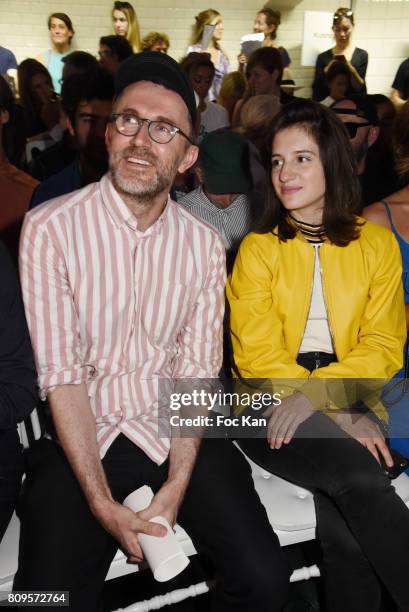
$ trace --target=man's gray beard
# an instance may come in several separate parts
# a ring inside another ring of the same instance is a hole
[[[114,185],[118,191],[138,202],[142,202],[152,200],[158,195],[164,191],[169,190],[173,182],[178,164],[177,160],[173,166],[166,166],[160,163],[158,158],[153,159],[152,153],[138,151],[135,147],[130,154],[129,150],[114,154],[110,154],[109,164],[111,177]],[[131,155],[138,157],[138,153],[140,158],[145,159],[154,165],[156,172],[151,181],[127,178],[121,175],[119,168],[120,161],[124,158],[124,154]]]

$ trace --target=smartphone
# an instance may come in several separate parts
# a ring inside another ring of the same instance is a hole
[[[396,478],[408,468],[409,468],[409,459],[405,457],[397,451],[393,449],[389,449],[391,455],[394,463],[392,467],[387,466],[382,455],[380,456],[381,466],[386,476],[392,480]]]
[[[338,54],[340,55],[334,55],[334,59],[337,61],[344,62],[342,63],[347,63],[346,57],[342,54]]]

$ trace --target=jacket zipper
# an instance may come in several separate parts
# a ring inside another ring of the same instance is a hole
[[[311,304],[313,288],[314,269],[315,265],[315,251],[314,253],[312,269],[312,272],[310,276],[310,291],[309,300],[308,300],[304,315],[304,324],[302,330],[302,332],[298,346],[296,354],[296,358],[298,356],[304,335],[307,322],[308,318],[308,316]],[[308,242],[308,246],[310,246],[309,244]],[[315,250],[313,246],[312,248]]]
[[[333,326],[331,322],[331,315],[330,310],[328,304],[326,286],[324,278],[323,270],[322,265],[323,259],[321,255],[321,251],[324,245],[321,247],[319,247],[318,254],[319,261],[323,293],[323,296],[327,314],[327,318],[330,331],[334,350],[335,354],[338,360],[338,354],[337,352],[335,338]]]

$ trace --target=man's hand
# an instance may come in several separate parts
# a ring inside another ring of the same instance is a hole
[[[167,519],[171,527],[174,527],[177,519],[177,514],[183,498],[184,490],[180,487],[176,481],[167,480],[153,498],[151,504],[144,510],[139,513],[139,517],[144,520],[147,521],[156,516],[162,516]]]
[[[271,449],[277,449],[281,448],[282,444],[288,444],[293,437],[299,425],[307,419],[314,411],[312,404],[302,392],[297,392],[283,400],[280,406],[271,407],[262,415],[268,417],[271,415],[267,428],[267,440]]]
[[[162,537],[167,534],[166,528],[158,523],[150,522],[146,519],[141,518],[140,513],[136,513],[115,501],[108,501],[101,506],[93,511],[96,518],[101,524],[117,541],[120,547],[128,553],[130,562],[140,562],[143,558],[143,554],[138,539],[138,534],[142,533],[153,536]]]
[[[347,433],[367,448],[380,464],[380,454],[382,455],[387,466],[391,467],[394,465],[392,457],[386,444],[384,436],[377,424],[365,415],[353,415],[348,412],[343,412],[335,415],[335,422]]]

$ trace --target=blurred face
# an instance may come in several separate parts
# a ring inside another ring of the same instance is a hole
[[[33,94],[37,99],[40,103],[44,104],[52,99],[54,94],[53,90],[52,83],[48,76],[41,73],[39,73],[34,75],[31,79],[31,89]]]
[[[211,86],[213,81],[214,73],[211,69],[205,66],[200,66],[193,72],[192,72],[190,76],[193,87],[198,96],[203,99],[206,97]]]
[[[102,67],[113,75],[115,75],[119,67],[120,63],[116,54],[106,45],[100,43],[98,52],[100,60],[99,61]]]
[[[329,84],[329,95],[335,100],[340,100],[345,97],[349,87],[350,81],[346,75],[340,74],[333,78]]]
[[[50,34],[52,43],[58,45],[64,45],[69,44],[72,37],[73,33],[66,25],[63,21],[57,18],[53,17],[50,24]]]
[[[276,83],[278,75],[278,71],[276,70],[271,73],[267,71],[267,70],[260,66],[256,66],[249,71],[248,77],[248,81],[252,96],[253,95],[258,95],[271,94],[275,92],[276,87]]]
[[[83,156],[94,168],[99,169],[103,172],[108,169],[108,156],[105,141],[105,132],[109,117],[112,111],[112,102],[98,99],[92,99],[94,100],[81,102],[77,108],[74,127],[69,124],[70,133],[75,136],[78,148],[82,152]]]
[[[151,51],[155,51],[159,52],[164,53],[166,54],[168,50],[168,47],[164,40],[158,40],[158,41],[154,43],[150,49]]]
[[[305,129],[297,126],[293,126],[280,131],[274,138],[272,148],[272,168],[271,179],[275,192],[285,209],[298,220],[317,225],[321,224],[324,210],[326,185],[324,170],[320,157],[318,146]]]
[[[253,28],[253,31],[257,33],[264,33],[265,37],[269,35],[275,31],[276,27],[275,25],[268,25],[266,22],[266,16],[262,13],[258,13],[255,20]]]
[[[156,143],[150,138],[146,124],[142,125],[137,133],[131,137],[118,133],[114,124],[109,122],[106,133],[106,141],[109,154],[109,163],[112,180],[118,192],[125,197],[146,203],[161,195],[167,195],[177,172],[183,173],[196,161],[197,147],[190,145],[182,135],[176,134],[172,140],[166,144]],[[115,105],[115,113],[124,113],[152,120],[163,120],[181,129],[186,133],[190,134],[190,126],[187,108],[180,96],[162,86],[148,82],[139,82],[129,86],[122,92]]]
[[[127,35],[129,24],[125,13],[119,10],[113,10],[113,21],[114,31],[116,35],[125,36]]]
[[[210,22],[210,25],[215,25],[214,33],[213,34],[213,38],[215,41],[219,41],[222,37],[224,29],[224,27],[220,16],[219,16],[215,18]]]
[[[341,46],[345,46],[349,43],[351,35],[353,30],[353,26],[349,18],[344,17],[335,24],[332,29],[333,29],[335,40],[337,45]]]

